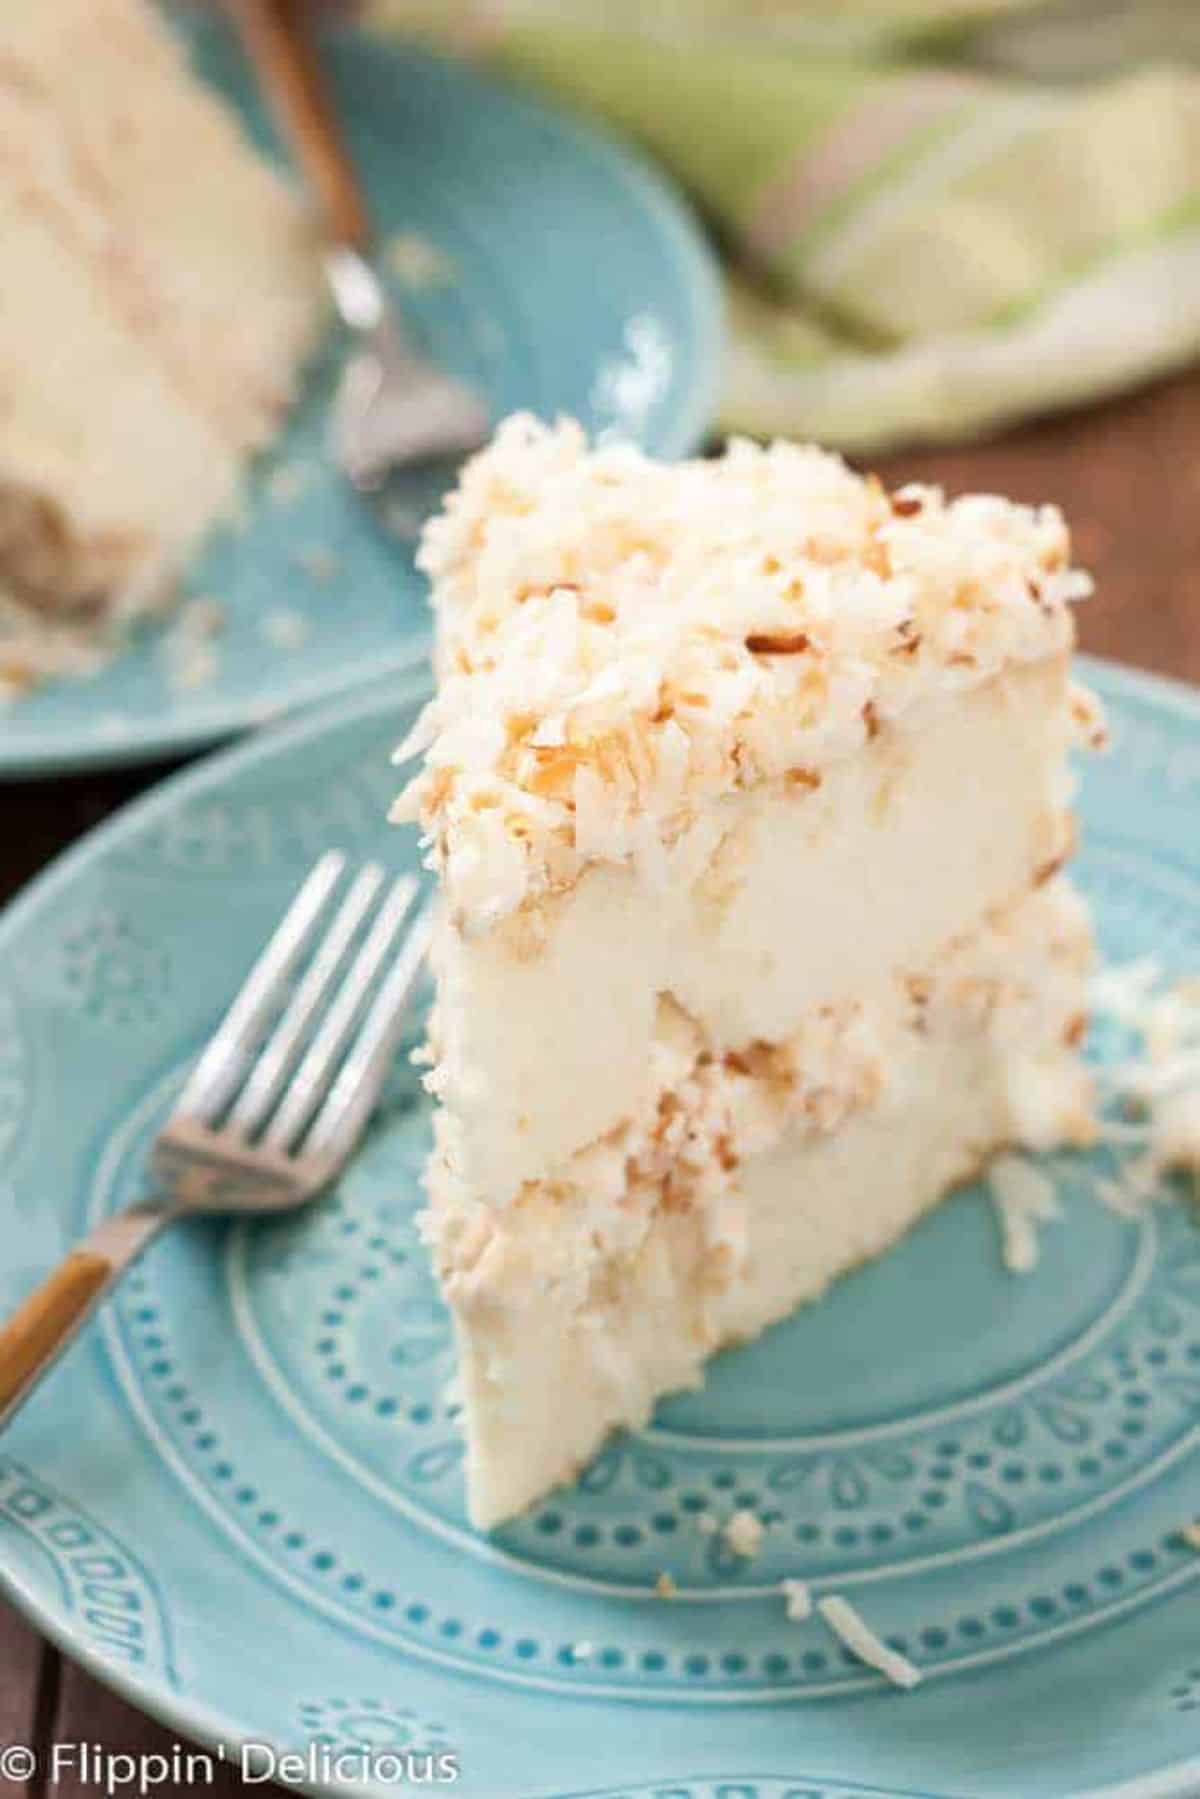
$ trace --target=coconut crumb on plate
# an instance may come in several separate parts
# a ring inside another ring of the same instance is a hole
[[[725,1525],[722,1532],[726,1545],[737,1556],[746,1560],[753,1560],[760,1550],[765,1532],[765,1527],[754,1512],[744,1508],[734,1512]]]
[[[1194,977],[1169,984],[1159,964],[1149,957],[1103,969],[1093,980],[1091,998],[1096,1015],[1134,1037],[1134,1045],[1123,1061],[1100,1070],[1108,1107],[1100,1125],[1100,1139],[1115,1151],[1126,1144],[1141,1152],[1114,1158],[1114,1173],[1094,1183],[1097,1196],[1121,1216],[1134,1217],[1171,1191],[1160,1178],[1174,1171],[1200,1173],[1200,981]]]
[[[905,1689],[911,1689],[921,1681],[922,1673],[907,1657],[892,1649],[869,1627],[855,1608],[839,1595],[829,1595],[817,1600],[817,1609],[834,1634],[858,1659],[883,1674],[894,1684]]]
[[[780,1583],[785,1600],[786,1617],[793,1622],[802,1622],[811,1616],[813,1609],[813,1599],[807,1582],[798,1578],[786,1578]]]
[[[1095,1071],[1103,1103],[1096,1125],[1096,1140],[1111,1153],[1110,1172],[1094,1175],[1088,1186],[1094,1197],[1123,1219],[1137,1219],[1156,1202],[1176,1196],[1163,1177],[1176,1172],[1200,1175],[1200,978],[1171,981],[1157,960],[1145,956],[1129,963],[1105,966],[1093,978],[1089,994],[1094,1018],[1133,1040],[1120,1061],[1099,1065]],[[1005,1267],[1022,1275],[1035,1268],[1039,1254],[1038,1225],[1061,1216],[1051,1180],[1027,1157],[1009,1153],[996,1158],[987,1174],[1000,1228]]]

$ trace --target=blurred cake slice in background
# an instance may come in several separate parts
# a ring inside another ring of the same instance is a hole
[[[245,458],[270,440],[286,412],[322,322],[324,294],[315,229],[299,198],[250,145],[224,102],[193,77],[182,49],[148,0],[8,0],[0,13],[0,577],[0,684],[12,689],[87,661],[88,641],[102,642],[115,623],[163,603],[184,560],[208,527],[233,507]]]
[[[1084,1143],[1092,1130],[1089,1079],[1081,1057],[1091,947],[1087,911],[1060,871],[1072,848],[1067,748],[1100,733],[1094,705],[1071,681],[1072,601],[1088,592],[1058,511],[913,487],[894,495],[811,447],[733,445],[722,459],[662,466],[625,447],[589,452],[577,427],[513,419],[468,470],[422,547],[437,614],[439,691],[407,747],[426,756],[396,815],[422,821],[443,892],[428,1084],[438,1099],[426,1229],[460,1348],[471,1516],[485,1527],[511,1516],[581,1468],[613,1426],[640,1427],[660,1394],[697,1385],[712,1352],[755,1335],[858,1263],[885,1250],[1000,1146]]]

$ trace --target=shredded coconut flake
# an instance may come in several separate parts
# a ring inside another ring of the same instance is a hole
[[[916,1686],[922,1678],[921,1671],[904,1656],[888,1647],[869,1627],[855,1608],[839,1595],[828,1595],[817,1600],[817,1609],[835,1635],[858,1659],[882,1673],[895,1685],[907,1689]]]
[[[536,892],[571,885],[589,860],[640,862],[674,839],[708,797],[817,768],[860,747],[874,731],[923,701],[977,684],[1007,666],[1063,653],[1074,640],[1070,606],[1091,584],[1069,566],[1069,540],[1060,513],[974,495],[948,502],[937,488],[916,489],[897,507],[881,486],[816,448],[734,442],[723,458],[665,466],[619,444],[589,452],[579,426],[509,419],[425,530],[418,562],[433,579],[439,631],[440,690],[405,749],[426,759],[397,804],[397,819],[421,819],[454,910],[467,927],[483,928]],[[1091,742],[1099,730],[1095,706],[1073,698],[1063,730]]]
[[[813,1602],[810,1588],[806,1582],[797,1578],[788,1578],[781,1583],[785,1601],[786,1617],[793,1622],[802,1622],[811,1616],[813,1609]]]
[[[1056,1219],[1061,1215],[1053,1184],[1044,1172],[1022,1157],[1006,1153],[994,1159],[989,1169],[989,1184],[1001,1229],[1003,1258],[1006,1268],[1015,1273],[1028,1273],[1036,1266],[1039,1256],[1038,1224]]]
[[[1162,968],[1150,958],[1102,970],[1092,983],[1092,1003],[1097,1013],[1133,1037],[1135,1047],[1122,1063],[1103,1070],[1109,1103],[1119,1116],[1102,1120],[1101,1136],[1114,1150],[1125,1143],[1140,1152],[1114,1162],[1114,1173],[1096,1184],[1101,1200],[1123,1216],[1135,1216],[1169,1191],[1160,1177],[1174,1169],[1200,1174],[1200,981],[1192,978],[1168,986]]]

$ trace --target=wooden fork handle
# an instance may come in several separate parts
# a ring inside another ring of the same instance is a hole
[[[112,1280],[115,1272],[113,1263],[105,1256],[85,1248],[73,1251],[23,1303],[0,1330],[0,1427],[6,1422],[76,1334]]]
[[[226,0],[279,124],[288,136],[322,212],[327,231],[335,244],[365,252],[373,235],[362,184],[345,145],[312,30],[307,0]]]
[[[73,1249],[0,1328],[0,1430],[8,1422],[80,1330],[106,1292],[139,1257],[174,1214],[162,1204],[152,1199],[102,1221],[85,1241]]]

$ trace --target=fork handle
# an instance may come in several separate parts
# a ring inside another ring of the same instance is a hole
[[[363,188],[346,146],[337,117],[310,22],[306,0],[226,0],[231,13],[280,124],[290,140],[323,213],[326,228],[334,244],[364,252],[370,244],[372,230]]]
[[[166,1218],[160,1211],[133,1210],[102,1223],[83,1244],[74,1249],[20,1305],[0,1329],[0,1430],[7,1424],[72,1341],[111,1286],[144,1249]]]

